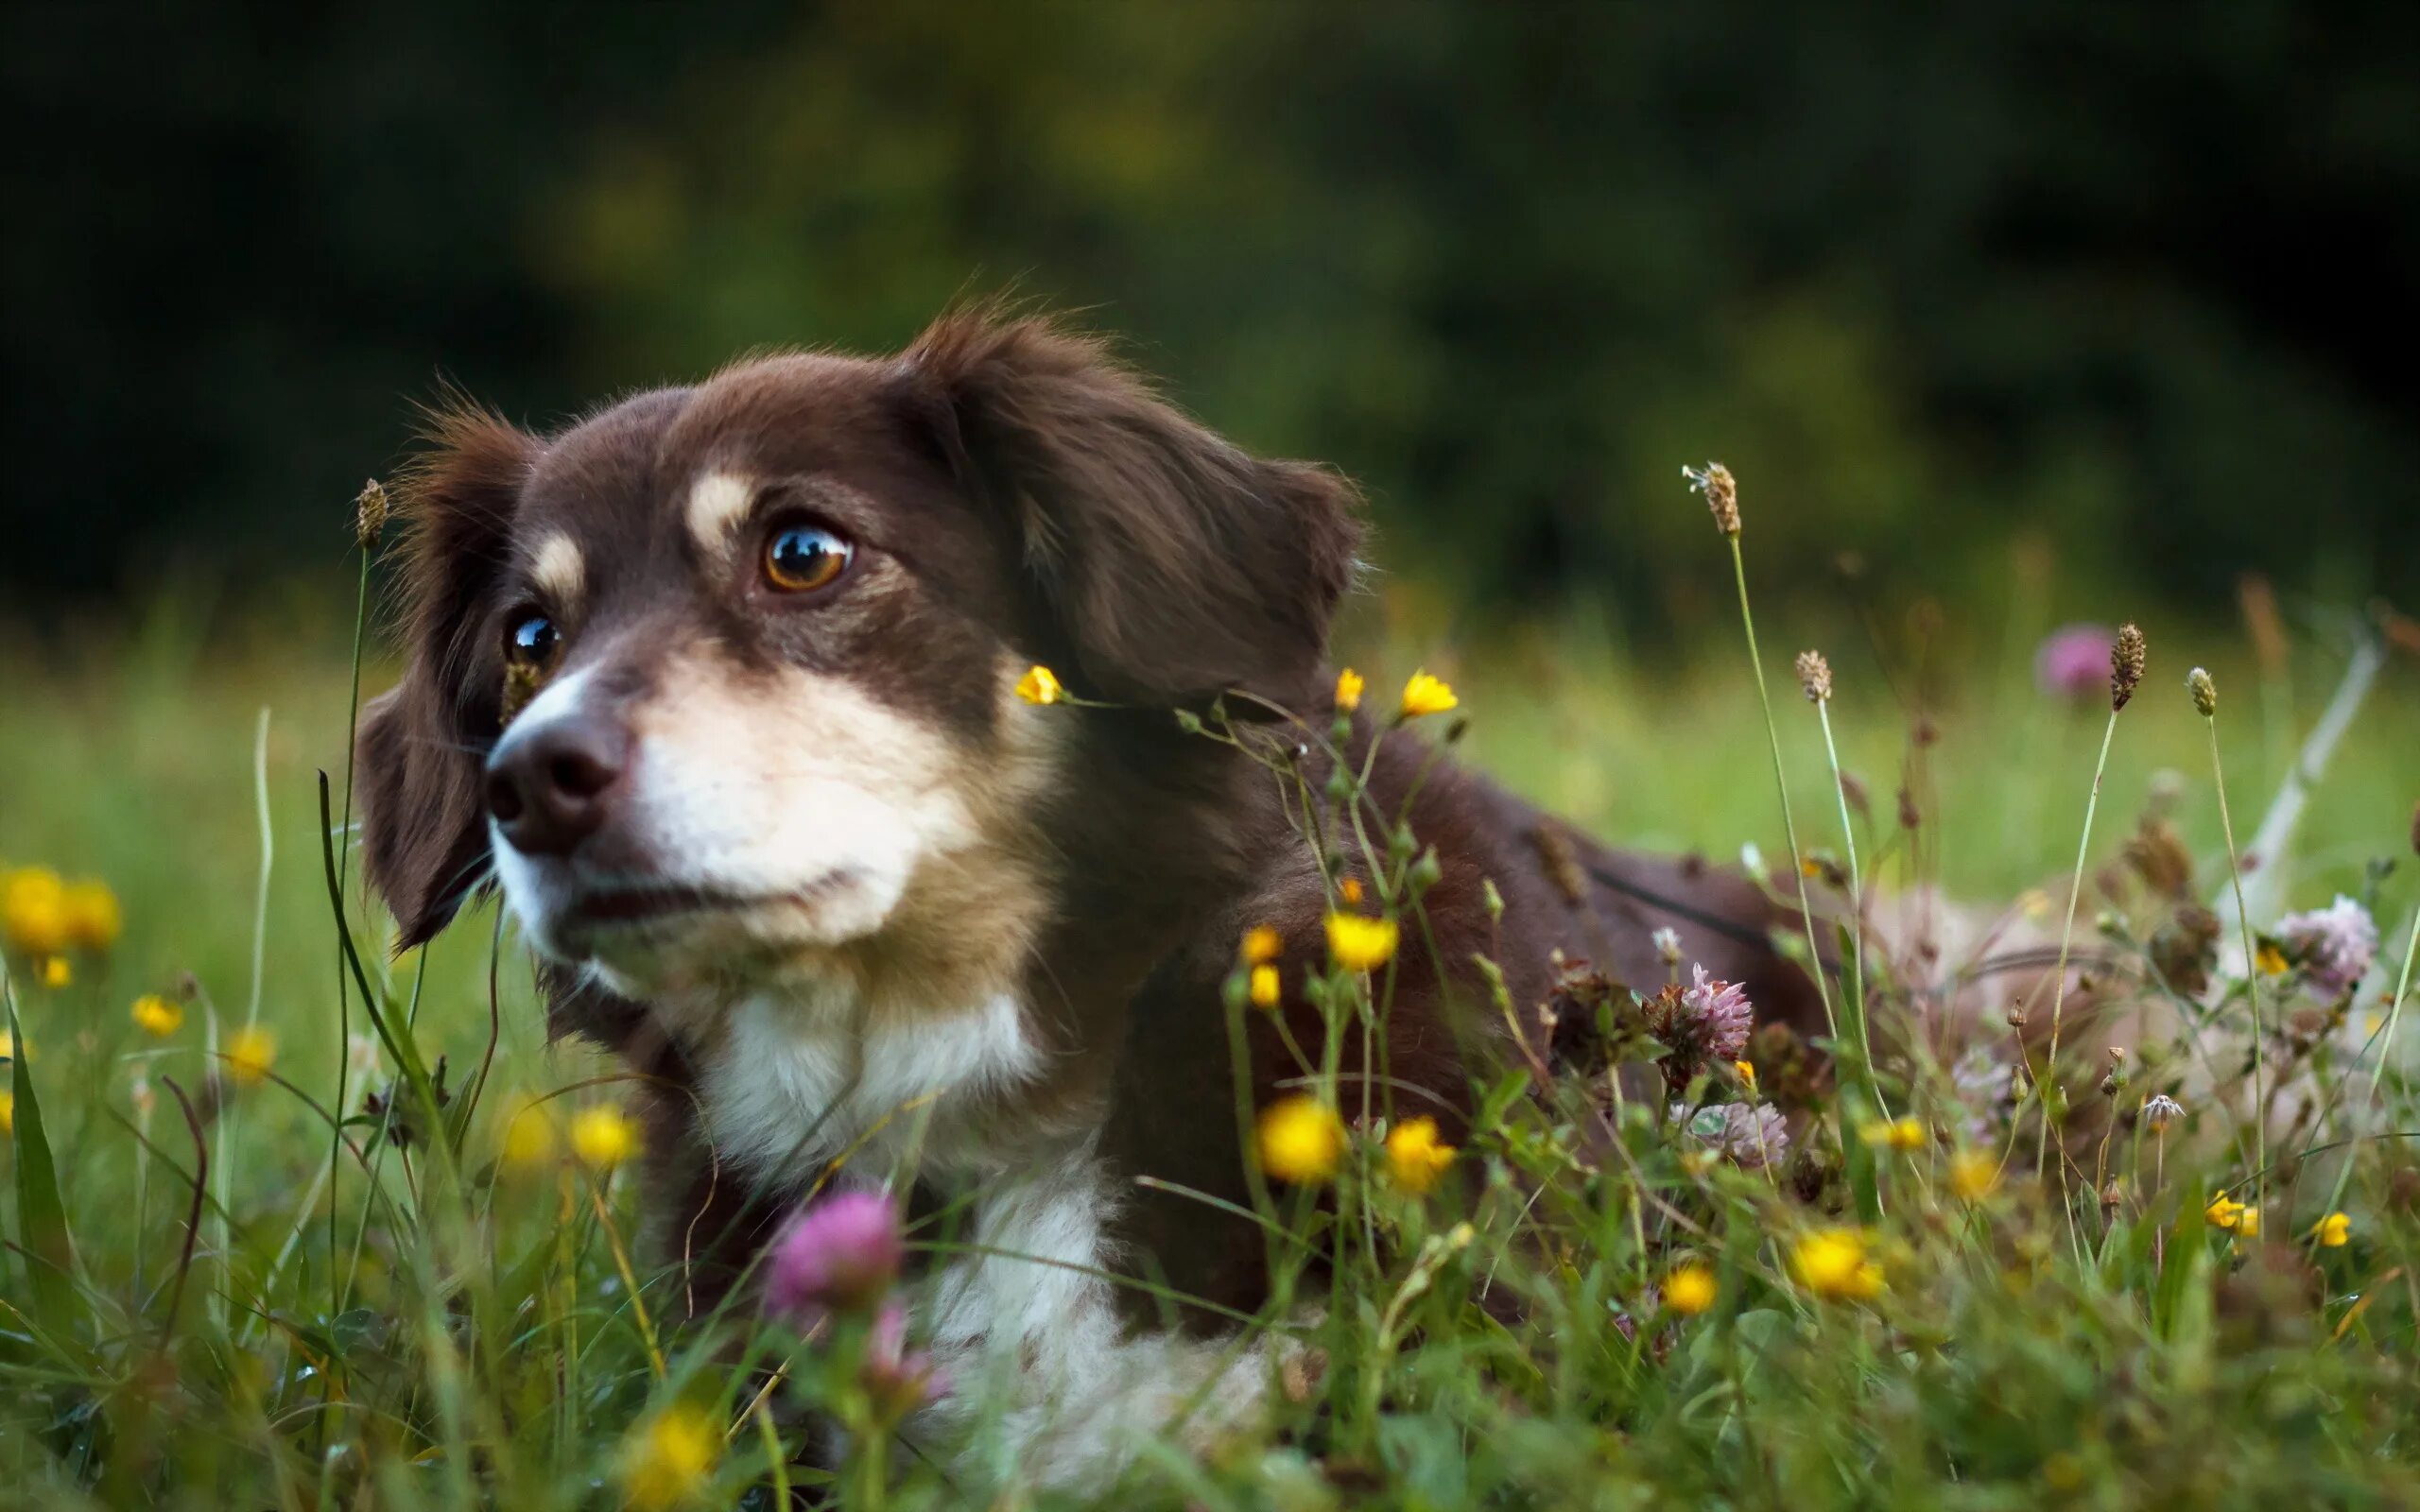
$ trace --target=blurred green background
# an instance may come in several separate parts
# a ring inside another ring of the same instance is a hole
[[[1931,8],[1226,3],[432,4],[323,10],[233,4],[13,5],[1,48],[9,153],[0,589],[21,628],[70,601],[83,621],[174,589],[198,602],[254,604],[273,582],[347,585],[346,499],[406,449],[413,404],[447,380],[534,424],[769,343],[895,348],[953,296],[1013,288],[1121,333],[1191,409],[1254,448],[1335,460],[1370,487],[1390,568],[1443,591],[1463,620],[1510,602],[1664,636],[1704,620],[1705,578],[1671,566],[1706,528],[1680,490],[1679,463],[1716,454],[1742,476],[1762,594],[1838,595],[1836,554],[1856,553],[1878,599],[1993,603],[2014,576],[2046,579],[2049,612],[2227,617],[2237,574],[2257,565],[2295,607],[2411,593],[2420,559],[2414,366],[2402,347],[2420,298],[2420,9],[2245,0],[2182,10],[2067,3]]]

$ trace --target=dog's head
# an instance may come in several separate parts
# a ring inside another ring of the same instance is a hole
[[[695,387],[648,392],[548,438],[470,409],[442,414],[407,490],[406,675],[368,711],[359,744],[368,871],[413,943],[432,936],[492,868],[530,940],[549,958],[597,966],[623,990],[645,992],[881,941],[931,888],[981,892],[985,864],[1017,852],[1035,800],[1062,775],[1069,711],[1028,707],[1012,690],[1029,663],[1053,665],[1077,694],[1129,705],[1191,705],[1231,689],[1290,706],[1314,697],[1329,613],[1348,579],[1357,538],[1350,488],[1320,468],[1254,459],[1168,408],[1094,342],[1035,318],[947,316],[893,360],[796,354],[745,362]]]

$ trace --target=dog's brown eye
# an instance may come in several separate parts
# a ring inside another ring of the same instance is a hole
[[[834,581],[847,566],[854,548],[831,531],[817,526],[795,524],[777,529],[768,538],[763,566],[769,584],[784,593],[798,593],[822,588]]]
[[[528,612],[518,616],[508,625],[505,640],[505,654],[508,661],[517,665],[542,670],[551,664],[560,644],[560,635],[552,622],[542,614]]]

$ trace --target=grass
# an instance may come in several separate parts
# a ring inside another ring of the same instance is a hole
[[[2374,1084],[2350,1067],[2386,996],[2375,972],[2342,1027],[2272,1077],[2320,1099],[2325,1116],[2271,1125],[2273,1167],[2256,1172],[2219,1095],[2187,1092],[2187,1122],[2158,1132],[2133,1117],[2144,1097],[2182,1083],[2189,1050],[2136,1039],[2111,1091],[2097,1091],[2111,1031],[2071,1019],[2065,1096],[2024,1103],[1963,1093],[1926,1057],[1897,1053],[1911,962],[1870,941],[1863,957],[1879,1085],[1905,1136],[1794,1074],[1792,1047],[1760,1039],[1751,1053],[1764,1092],[1794,1112],[1793,1158],[1765,1170],[1721,1159],[1651,1099],[1602,1100],[1594,1076],[1558,1064],[1532,1096],[1512,1065],[1480,1086],[1486,1115],[1456,1162],[1484,1179],[1417,1197],[1391,1179],[1374,1126],[1348,1141],[1329,1219],[1276,1185],[1270,1223],[1343,1259],[1313,1347],[1326,1363],[1267,1428],[1194,1457],[1155,1442],[1105,1506],[2241,1505],[2400,1503],[2420,1485],[2411,1344],[2420,1316],[2420,1164],[2396,1136],[2420,1126],[2398,1060]],[[76,1507],[776,1505],[785,1491],[906,1506],[987,1501],[920,1462],[860,1454],[835,1486],[800,1463],[795,1401],[876,1423],[852,1332],[811,1346],[745,1316],[678,1332],[655,1327],[673,1287],[631,1232],[626,1183],[598,1165],[506,1146],[512,1111],[566,1088],[551,1107],[611,1109],[616,1069],[578,1048],[545,1046],[523,958],[487,907],[391,966],[352,872],[348,912],[388,1029],[449,1070],[458,1137],[353,1157],[324,1116],[396,1075],[392,1050],[342,1073],[341,961],[321,866],[320,769],[342,784],[349,631],[312,620],[206,642],[165,610],[76,655],[22,641],[0,657],[0,859],[105,879],[124,907],[124,933],[49,988],[20,952],[9,963],[19,1033],[0,1304],[0,1503]],[[1841,854],[1827,745],[1870,794],[1858,838],[1863,888],[1883,899],[1930,885],[1991,905],[2037,889],[2062,902],[2107,709],[2046,701],[2025,671],[2035,627],[2018,612],[1988,635],[1953,624],[1916,654],[1904,637],[1826,627],[1839,685],[1827,730],[1795,698],[1772,708],[1807,850]],[[1513,633],[1450,662],[1409,591],[1355,634],[1374,693],[1421,662],[1451,677],[1473,721],[1463,755],[1623,844],[1784,859],[1764,718],[1735,638],[1689,666],[1638,660],[1584,623]],[[2207,903],[2227,876],[2206,732],[2180,683],[2187,664],[2210,664],[2230,703],[2218,727],[2237,814],[2257,813],[2279,776],[2292,696],[2248,665],[2233,636],[2152,627],[2152,672],[2111,743],[2079,924],[2079,953],[2139,962],[2176,922],[2178,899],[2117,862],[2140,816],[2160,810],[2193,865],[2186,895]],[[2420,718],[2410,662],[2391,668],[2307,815],[2287,896],[2300,909],[2349,891],[2371,905],[2399,967],[2418,890],[2407,849]],[[2246,1002],[2225,967],[2187,1016],[2218,1056],[2221,1091],[2245,1102]],[[220,1077],[205,1045],[226,1045],[256,998],[282,1080]],[[2030,1107],[2068,1105],[2071,1181],[2036,1173]],[[1656,1049],[1630,996],[1610,996],[1601,1061]],[[2212,1226],[2205,1206],[2266,1185],[2259,1234]],[[143,991],[187,1003],[182,1027],[155,1039],[128,1017]],[[475,1105],[462,1091],[489,1045],[491,961],[499,957],[494,1077]],[[2297,967],[2263,987],[2268,1002],[2326,1017]],[[1738,1097],[1735,1072],[1706,1065],[1681,1093],[1692,1105]],[[2342,655],[2310,645],[2290,685],[2310,704]],[[1342,972],[1329,986],[1342,1020],[1384,1007]],[[1381,901],[1415,918],[1408,856]],[[2341,1209],[2349,1242],[2323,1246],[2305,1233]],[[274,844],[264,887],[257,775]],[[1842,1151],[1869,1166],[1853,1195]],[[1921,822],[1895,820],[1903,783]]]

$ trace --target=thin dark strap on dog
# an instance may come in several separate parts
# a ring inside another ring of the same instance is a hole
[[[1586,868],[1592,879],[1607,887],[1725,936],[1757,948],[1769,948],[1770,943],[1760,932],[1708,913],[1651,889],[1638,885],[1616,875],[1599,866],[1589,864]]]

